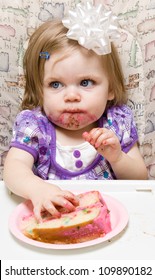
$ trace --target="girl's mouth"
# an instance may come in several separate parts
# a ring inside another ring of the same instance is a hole
[[[68,129],[77,129],[81,127],[85,126],[95,121],[96,120],[95,116],[92,115],[87,113],[87,112],[75,109],[76,110],[68,110],[63,112],[58,119],[58,121],[59,125],[67,128]]]
[[[64,110],[63,113],[68,113],[72,114],[77,113],[86,113],[86,111],[79,109],[66,109],[68,110]]]

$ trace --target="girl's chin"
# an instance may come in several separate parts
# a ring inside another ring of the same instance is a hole
[[[49,116],[50,121],[54,123],[56,125],[64,129],[71,130],[78,130],[86,127],[95,122],[96,122],[96,116],[89,114],[88,114],[84,112],[78,112],[72,113],[64,112],[66,113],[62,113],[57,119],[50,118]]]
[[[69,130],[79,130],[85,128],[83,127],[87,127],[88,124],[82,124],[84,125],[80,124],[82,125],[78,124],[74,124],[68,123],[65,124],[55,123],[55,125],[64,129]]]
[[[60,116],[56,123],[56,125],[57,125],[66,129],[73,130],[75,130],[83,128],[96,121],[96,117],[91,115],[86,114],[82,112],[80,113],[65,113]]]

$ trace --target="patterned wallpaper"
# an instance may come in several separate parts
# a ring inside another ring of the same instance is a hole
[[[126,88],[128,92],[128,105],[132,108],[137,126],[139,135],[140,146],[140,150],[148,168],[149,178],[155,180],[155,112],[154,108],[155,104],[155,0],[132,1],[118,0],[94,0],[95,3],[103,2],[109,6],[118,16],[122,32],[120,40],[116,44],[122,62],[125,78]],[[16,115],[17,115],[22,97],[24,85],[24,80],[23,76],[22,63],[23,56],[29,37],[33,32],[35,28],[45,21],[57,17],[63,17],[68,8],[72,7],[79,3],[84,1],[69,0],[71,1],[64,0],[60,1],[48,0],[0,0],[0,179],[2,179],[3,167],[6,154],[7,153],[12,133],[12,126]]]

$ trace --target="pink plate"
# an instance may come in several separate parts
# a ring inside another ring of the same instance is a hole
[[[11,232],[15,237],[24,242],[31,245],[48,249],[73,249],[82,248],[94,245],[99,244],[108,240],[109,240],[118,234],[124,229],[128,222],[128,214],[126,208],[119,201],[112,197],[107,195],[103,195],[104,201],[106,202],[107,206],[110,211],[111,219],[112,231],[107,234],[103,237],[97,238],[93,240],[81,243],[73,244],[52,244],[36,241],[29,238],[24,235],[20,230],[19,225],[22,217],[26,215],[26,216],[30,214],[32,211],[32,205],[30,201],[25,201],[25,202],[18,205],[15,209],[10,217],[9,222],[9,227]]]

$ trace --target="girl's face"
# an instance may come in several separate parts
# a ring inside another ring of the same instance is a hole
[[[45,62],[44,70],[43,89],[43,108],[49,120],[60,127],[69,130],[75,130],[88,127],[100,118],[104,111],[108,100],[114,99],[113,92],[109,92],[109,84],[106,69],[104,69],[103,62],[100,56],[99,56],[94,53],[91,54],[83,48],[73,50],[69,53],[65,54],[61,51],[56,52],[51,55],[49,60]]]

